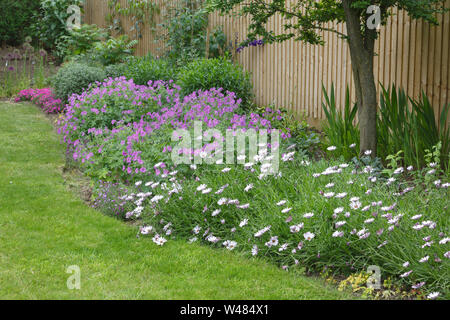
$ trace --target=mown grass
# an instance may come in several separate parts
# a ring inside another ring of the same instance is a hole
[[[347,299],[353,297],[325,285],[319,280],[285,272],[272,265],[256,259],[249,259],[224,250],[215,250],[194,244],[187,244],[183,241],[170,241],[163,247],[156,247],[150,239],[136,238],[137,229],[112,218],[107,217],[88,207],[68,189],[62,176],[62,169],[64,165],[64,150],[51,124],[37,108],[28,104],[12,104],[2,103],[0,107],[0,298],[7,299],[242,299]],[[69,276],[65,269],[73,264],[81,268],[81,290],[69,290],[65,284]]]

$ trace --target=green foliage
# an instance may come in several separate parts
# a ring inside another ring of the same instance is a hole
[[[236,93],[237,97],[242,99],[242,107],[246,109],[250,108],[253,99],[252,84],[250,74],[246,72],[239,66],[224,58],[216,58],[214,59],[198,59],[193,61],[181,69],[178,75],[178,84],[181,86],[183,95],[187,95],[197,90],[207,90],[211,88],[221,88]]]
[[[442,142],[439,142],[438,144],[434,146],[430,149],[426,149],[425,152],[425,156],[424,156],[426,164],[429,166],[432,163],[436,164],[435,165],[435,166],[439,166],[441,158],[440,160],[442,144]]]
[[[168,197],[168,191],[141,186],[132,193],[151,191],[169,200],[160,202],[150,211],[143,214],[144,224],[154,226],[156,233],[164,235],[163,226],[170,222],[170,228],[177,238],[192,239],[219,248],[225,240],[237,241],[236,249],[249,256],[254,245],[258,247],[258,255],[276,263],[281,266],[290,265],[290,272],[301,266],[310,271],[319,271],[326,267],[341,275],[348,275],[356,271],[367,270],[368,265],[378,265],[383,271],[383,277],[395,277],[397,283],[408,288],[419,281],[426,281],[426,291],[440,291],[443,297],[448,297],[449,260],[444,255],[449,247],[437,243],[444,237],[450,221],[446,215],[448,189],[436,187],[424,189],[420,182],[412,179],[388,185],[380,178],[374,182],[368,179],[374,174],[352,164],[324,160],[307,162],[299,156],[294,161],[281,162],[280,167],[283,177],[258,178],[258,170],[255,174],[239,165],[229,166],[231,170],[225,174],[220,171],[223,167],[212,166],[197,174],[198,179],[182,179],[180,190],[176,197]],[[411,218],[420,213],[427,220],[433,221],[437,226],[419,231],[412,229],[419,222]],[[238,199],[240,204],[250,203],[249,207],[244,210],[234,205],[219,205],[221,199]],[[221,194],[208,193],[203,195],[197,188],[201,185],[214,191],[227,186]],[[326,190],[347,195],[344,199],[322,196]],[[202,234],[206,231],[221,239],[217,244],[211,243]],[[342,166],[339,174],[323,174],[313,178],[314,174]],[[281,212],[282,208],[276,204],[282,200],[286,201],[285,207],[292,208],[288,214]],[[422,245],[427,235],[437,244],[427,247]],[[279,245],[271,248],[266,244],[275,235]],[[268,225],[270,229],[260,237],[255,237],[255,233]],[[315,234],[313,241],[305,241],[304,235],[307,231]],[[301,223],[301,232],[294,233],[289,227]],[[409,192],[403,192],[401,196],[394,196],[397,192],[407,187],[412,187]],[[409,277],[398,277],[409,269],[414,271]],[[349,197],[356,197],[358,205],[356,210]],[[426,264],[418,261],[426,255],[431,259]],[[388,212],[382,206],[392,206],[397,209]],[[193,231],[196,226],[202,230],[196,236]],[[248,218],[248,224],[241,227],[239,223]],[[217,216],[211,215],[216,208],[221,210]],[[309,218],[305,217],[306,212],[311,212],[315,215]],[[254,187],[248,192],[243,191],[250,184]],[[407,270],[403,265],[407,260],[410,265]],[[398,223],[394,224],[387,216],[391,216]],[[287,244],[286,251],[281,248],[281,244]],[[369,210],[361,208],[370,203]],[[333,235],[339,231],[343,232],[341,236]],[[294,265],[293,259],[298,261],[299,265]],[[366,238],[360,235],[367,231]],[[143,202],[143,208],[150,202]],[[429,174],[436,179],[437,174]],[[333,187],[324,187],[331,183]],[[340,227],[337,222],[344,222]],[[379,202],[383,205],[372,204]]]
[[[324,96],[325,102],[322,102],[322,107],[326,116],[327,122],[324,124],[323,129],[327,136],[330,145],[339,148],[334,154],[342,155],[348,160],[358,155],[359,145],[359,131],[357,125],[355,126],[357,111],[357,104],[351,104],[348,86],[346,90],[344,109],[339,111],[335,99],[334,83],[332,84],[330,97],[327,93],[325,87],[322,88]]]
[[[115,64],[106,66],[104,69],[107,78],[111,77],[112,79],[123,76],[128,72],[128,65],[124,63],[119,63],[121,64]]]
[[[448,113],[450,105],[443,106],[441,114],[439,116],[441,125],[439,129],[436,123],[437,117],[433,108],[424,92],[419,100],[414,100],[408,97],[402,89],[398,90],[393,84],[392,89],[386,90],[383,86],[380,96],[380,105],[377,131],[379,148],[378,152],[380,157],[384,158],[398,150],[403,150],[404,154],[404,164],[419,167],[425,165],[425,150],[429,149],[440,141],[442,145],[441,164],[447,164],[450,147],[450,134],[448,126],[446,126]]]
[[[256,112],[266,119],[270,120],[272,127],[280,131],[281,134],[284,134],[288,137],[287,142],[291,145],[295,145],[295,149],[303,154],[313,156],[320,142],[319,135],[315,132],[311,130],[304,117],[299,119],[298,114],[297,114],[290,110],[282,108],[277,108],[273,105],[265,106],[256,107]]]
[[[31,24],[33,15],[37,13],[39,9],[39,2],[35,0],[23,0],[19,1],[15,0],[2,0],[0,12],[0,44],[20,45],[27,36],[29,36],[29,28]]]
[[[229,54],[229,49],[227,46],[227,39],[225,34],[222,28],[220,26],[213,29],[213,30],[210,36],[209,43],[209,47],[208,58],[217,58]]]
[[[160,13],[159,5],[150,0],[128,0],[124,7],[118,0],[108,0],[108,7],[110,10],[105,19],[109,26],[108,28],[111,34],[118,34],[124,31],[123,29],[120,17],[121,16],[129,17],[133,23],[129,31],[136,33],[136,39],[142,39],[142,31],[145,25],[149,24],[151,28],[154,27],[155,23],[154,19],[155,15]]]
[[[86,54],[86,53],[94,48],[94,46],[107,36],[106,32],[100,29],[95,25],[83,25],[79,28],[75,28],[69,31],[69,34],[61,37],[61,40],[58,44],[58,50],[61,56],[68,57],[82,54]]]
[[[71,14],[67,12],[68,7],[71,5],[83,6],[83,0],[41,0],[41,11],[33,17],[33,23],[32,28],[33,32],[33,36],[37,38],[47,49],[56,50],[59,43],[63,41],[63,37],[70,35],[69,30],[66,25],[67,21]],[[56,51],[55,53],[59,58],[63,57],[61,52]]]
[[[67,63],[59,69],[57,73],[52,80],[53,85],[55,89],[55,93],[60,100],[65,101],[73,94],[81,94],[83,90],[89,87],[89,84],[104,80],[106,75],[103,69],[79,63]]]
[[[421,137],[424,147],[434,146],[440,144],[441,155],[440,156],[442,166],[448,169],[450,168],[449,164],[450,158],[450,126],[448,121],[448,117],[450,108],[450,104],[444,105],[442,106],[440,115],[435,114],[434,109],[425,93],[423,92],[420,100],[410,100],[417,115],[417,128],[415,130],[415,136],[423,134]],[[437,116],[439,116],[440,128],[437,127],[436,122]],[[424,152],[427,153],[427,147]],[[425,155],[425,161],[426,159],[426,153]]]
[[[437,117],[433,108],[424,92],[419,100],[415,100],[407,96],[403,89],[397,90],[394,84],[391,90],[386,90],[383,86],[380,96],[380,105],[377,124],[378,148],[377,152],[379,157],[392,164],[393,157],[401,150],[404,156],[397,160],[406,166],[412,165],[418,168],[423,167],[426,162],[426,151],[440,142],[442,146],[441,158],[440,162],[444,167],[448,165],[450,148],[450,131],[448,125],[446,126],[450,105],[443,106],[439,119],[442,125],[438,127],[436,121]],[[325,101],[322,105],[327,119],[323,129],[326,134],[330,144],[335,146],[339,149],[332,153],[342,155],[347,159],[358,154],[359,147],[349,148],[350,143],[359,143],[359,128],[353,124],[357,113],[357,107],[356,103],[351,109],[347,88],[345,108],[343,114],[338,112],[333,92],[329,96],[323,88]]]
[[[125,61],[128,57],[132,55],[134,51],[133,47],[137,46],[138,40],[129,40],[128,36],[123,35],[116,38],[111,38],[103,42],[98,42],[95,46],[90,52],[92,59],[100,63],[105,66],[113,64],[117,64]]]
[[[176,2],[174,6],[169,7],[167,15],[164,20],[167,21],[159,25],[168,31],[162,35],[165,43],[166,56],[173,61],[179,66],[181,66],[197,58],[207,56],[207,49],[206,51],[207,39],[208,13],[203,6],[204,1],[198,0],[182,0]],[[221,56],[226,53],[226,37],[222,29],[217,28],[212,31],[209,37],[208,57],[212,58]]]
[[[162,80],[167,81],[172,80],[176,78],[176,69],[174,69],[174,65],[170,63],[167,59],[156,59],[149,55],[145,57],[134,57],[126,63],[126,72],[122,75],[125,75],[127,79],[133,79],[135,84],[146,85],[150,81]]]
[[[415,19],[420,18],[436,25],[438,21],[435,14],[450,10],[445,7],[446,0],[422,0],[418,1],[404,0],[300,0],[287,2],[286,0],[260,1],[228,0],[207,0],[207,11],[217,10],[223,13],[231,13],[249,17],[248,31],[247,38],[239,46],[244,47],[261,37],[264,43],[282,42],[290,39],[307,42],[313,44],[324,44],[323,35],[325,31],[333,32],[349,42],[351,54],[353,72],[358,83],[356,83],[358,104],[361,106],[360,119],[374,119],[376,112],[375,108],[376,102],[375,84],[373,80],[373,63],[362,63],[362,61],[371,61],[375,53],[375,40],[379,35],[379,29],[377,24],[385,24],[392,8],[402,9]],[[374,121],[360,121],[366,125],[360,129],[365,133],[360,136],[360,149],[375,149],[377,140],[376,133],[376,120]],[[376,5],[379,9],[379,15],[380,21],[372,21],[375,16],[366,12],[370,5]],[[329,28],[329,22],[346,23],[347,30],[344,34],[333,27]],[[282,32],[276,32],[267,27],[274,17],[279,22]],[[371,156],[376,156],[375,151]],[[369,23],[374,23],[371,27]],[[366,99],[361,98],[365,95]]]
[[[326,23],[334,21],[343,23],[346,19],[343,7],[343,1],[333,0],[298,0],[288,6],[286,0],[272,0],[269,5],[263,1],[225,0],[207,0],[207,11],[217,10],[223,13],[229,13],[240,3],[239,13],[246,16],[250,16],[248,39],[240,45],[244,45],[262,36],[265,43],[281,42],[290,39],[308,42],[314,44],[322,44],[323,40],[321,30],[328,30]],[[385,23],[389,14],[388,9],[398,7],[407,11],[411,17],[417,19],[421,18],[436,25],[437,21],[435,14],[446,11],[445,6],[445,0],[422,0],[418,1],[404,0],[397,1],[387,0],[360,0],[356,1],[350,1],[352,10],[360,17],[361,37],[377,37],[377,31],[367,32],[367,21],[370,16],[366,12],[369,5],[378,5],[381,9],[381,24]],[[268,22],[275,14],[280,14],[284,32],[278,33],[266,28]],[[346,38],[348,35],[340,34]],[[338,32],[331,29],[330,31]]]
[[[401,163],[403,158],[402,155],[403,151],[401,150],[394,154],[390,155],[386,157],[387,164],[387,168],[386,168],[381,171],[389,177],[391,177],[395,174],[395,170],[397,170],[400,166],[401,168]]]

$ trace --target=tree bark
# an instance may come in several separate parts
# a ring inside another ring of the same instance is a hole
[[[376,156],[377,146],[377,128],[376,124],[377,118],[377,107],[376,90],[373,67],[374,45],[376,34],[376,30],[361,29],[360,12],[350,7],[352,0],[343,0],[342,3],[344,9],[348,36],[353,74],[356,90],[356,95],[358,107],[358,113],[360,132],[360,153],[362,154],[370,149],[372,158]]]

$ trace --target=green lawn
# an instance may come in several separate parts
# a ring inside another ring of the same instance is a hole
[[[64,149],[49,120],[34,106],[27,104],[16,104],[0,103],[0,298],[7,299],[237,299],[347,299],[351,296],[324,285],[322,281],[289,273],[262,261],[245,258],[234,252],[227,252],[178,241],[170,241],[163,247],[156,247],[149,238],[136,239],[136,229],[112,218],[107,217],[85,205],[76,195],[69,191],[62,176],[62,169],[64,165]],[[81,270],[81,290],[69,290],[66,285],[68,275],[66,267],[77,264]]]

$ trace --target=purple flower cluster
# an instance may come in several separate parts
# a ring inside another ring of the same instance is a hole
[[[72,153],[73,159],[80,161],[89,167],[104,168],[106,162],[111,163],[111,159],[121,159],[108,167],[110,173],[116,168],[121,168],[115,174],[128,181],[132,176],[153,174],[157,176],[169,173],[170,152],[174,146],[171,139],[173,131],[177,129],[191,130],[195,121],[199,121],[207,128],[239,130],[246,130],[251,128],[272,130],[271,121],[258,114],[241,115],[236,113],[242,101],[232,92],[223,93],[221,88],[195,92],[180,99],[180,88],[172,82],[166,83],[161,81],[149,82],[147,86],[135,85],[132,79],[119,78],[109,79],[85,92],[71,97],[59,130]],[[196,155],[205,151],[214,151],[217,146],[213,143],[207,143],[199,149],[180,150],[183,154]]]
[[[241,46],[236,49],[237,53],[239,53],[245,48],[251,46],[257,47],[258,46],[263,46],[264,44],[264,40],[254,40],[245,45]]]
[[[15,102],[26,101],[31,101],[35,104],[39,106],[45,113],[53,114],[54,113],[60,113],[64,109],[62,101],[59,99],[55,98],[54,94],[51,88],[46,88],[42,89],[28,89],[20,91],[18,95],[15,99]]]

